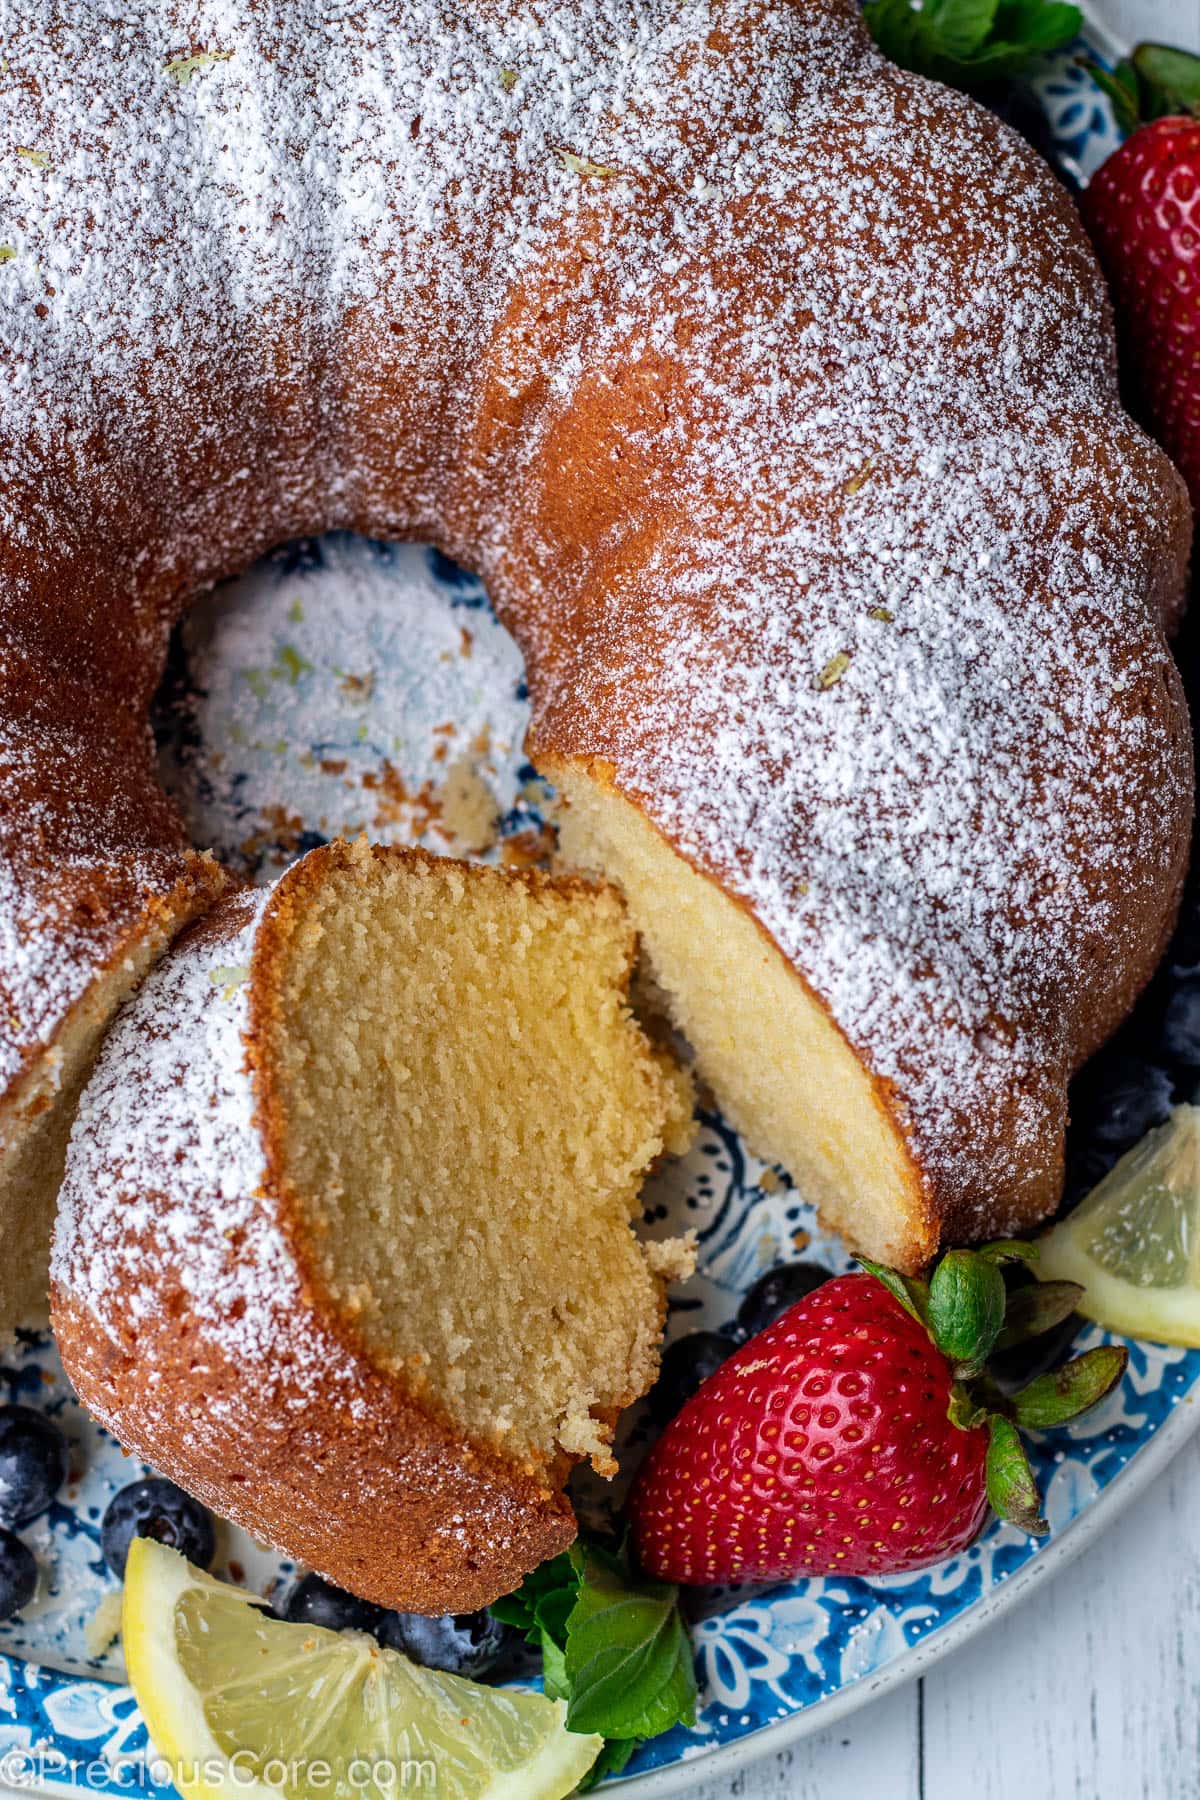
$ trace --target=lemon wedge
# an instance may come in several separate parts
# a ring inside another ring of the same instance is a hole
[[[1152,1131],[1122,1158],[1084,1201],[1040,1241],[1039,1278],[1073,1280],[1085,1288],[1077,1309],[1087,1317],[1116,1333],[1186,1346],[1200,1346],[1200,1106],[1177,1106],[1167,1121]]]
[[[196,1570],[178,1553],[152,1540],[135,1539],[128,1557],[122,1631],[130,1679],[152,1743],[185,1800],[396,1800],[403,1794],[433,1794],[440,1800],[563,1800],[591,1767],[603,1740],[567,1731],[564,1704],[534,1693],[495,1688],[420,1667],[367,1636],[280,1622],[255,1597]]]

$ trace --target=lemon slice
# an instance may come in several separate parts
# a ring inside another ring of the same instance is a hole
[[[1077,1281],[1086,1289],[1077,1310],[1114,1332],[1176,1344],[1200,1347],[1200,1106],[1179,1105],[1164,1124],[1154,1129],[1123,1157],[1078,1208],[1040,1240],[1039,1278]]]
[[[435,1794],[439,1800],[562,1800],[591,1767],[603,1740],[567,1731],[564,1704],[534,1693],[494,1688],[418,1666],[366,1636],[277,1621],[252,1595],[214,1580],[159,1543],[136,1538],[127,1565],[122,1627],[130,1680],[153,1744],[186,1800],[395,1800],[403,1794]]]

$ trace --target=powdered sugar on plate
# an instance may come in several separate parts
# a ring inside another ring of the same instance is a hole
[[[224,861],[257,880],[268,880],[317,840],[368,833],[375,842],[422,844],[440,852],[501,855],[505,861],[533,861],[547,848],[535,802],[542,796],[523,752],[529,709],[520,652],[491,610],[479,582],[428,550],[335,536],[289,547],[194,606],[182,624],[161,714],[162,774],[196,841],[213,845]]]

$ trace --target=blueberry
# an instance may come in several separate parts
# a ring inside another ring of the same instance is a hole
[[[1011,82],[987,85],[975,95],[1032,145],[1070,186],[1069,172],[1059,162],[1060,147],[1048,123],[1043,108]]]
[[[1194,892],[1185,899],[1176,931],[1168,952],[1168,965],[1175,973],[1191,975],[1200,971],[1200,902]]]
[[[1138,1141],[1147,1131],[1167,1118],[1172,1105],[1173,1083],[1165,1070],[1138,1057],[1130,1056],[1115,1059],[1094,1073],[1084,1089],[1082,1125],[1095,1145],[1123,1150]]]
[[[1161,1040],[1167,1055],[1190,1068],[1200,1068],[1200,979],[1192,979],[1179,983],[1167,1003],[1163,1018]]]
[[[675,1416],[709,1376],[732,1355],[736,1347],[732,1336],[701,1329],[673,1341],[664,1352],[658,1379],[648,1398],[653,1416],[663,1424]]]
[[[517,1633],[485,1611],[434,1617],[402,1612],[386,1612],[376,1628],[376,1635],[385,1646],[400,1651],[413,1661],[429,1668],[469,1678],[476,1679],[491,1670],[516,1641]]]
[[[101,1523],[101,1548],[108,1567],[117,1578],[123,1579],[130,1546],[135,1537],[150,1538],[179,1552],[198,1568],[209,1568],[216,1548],[213,1521],[207,1510],[168,1479],[157,1477],[132,1483],[113,1496]]]
[[[746,1293],[739,1308],[732,1334],[740,1344],[770,1325],[793,1304],[805,1298],[831,1277],[830,1271],[812,1262],[798,1261],[774,1266],[758,1279]]]
[[[23,1609],[33,1598],[37,1585],[37,1564],[31,1551],[13,1532],[0,1529],[0,1621],[8,1620]]]
[[[66,1479],[68,1470],[68,1453],[66,1441],[58,1427],[44,1415],[28,1407],[13,1405],[0,1408],[0,1519],[11,1525],[23,1524],[47,1509]]]
[[[307,1624],[332,1630],[352,1630],[369,1633],[375,1630],[381,1617],[382,1609],[339,1588],[315,1574],[307,1574],[292,1589],[282,1615],[290,1622]]]

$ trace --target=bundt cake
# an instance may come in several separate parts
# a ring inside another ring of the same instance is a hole
[[[283,538],[335,526],[432,542],[479,574],[527,658],[533,759],[565,797],[567,851],[623,885],[654,968],[722,1106],[859,1247],[913,1270],[939,1242],[1029,1226],[1059,1197],[1068,1075],[1120,1019],[1156,961],[1176,904],[1193,806],[1189,729],[1163,626],[1180,607],[1191,527],[1182,483],[1120,409],[1107,296],[1069,199],[1033,152],[980,106],[889,65],[849,0],[375,0],[322,8],[291,0],[159,0],[121,10],[94,0],[9,0],[0,83],[0,739],[3,743],[0,1058],[9,1164],[29,1124],[19,1105],[107,979],[191,878],[184,848],[154,791],[143,721],[171,625],[189,596]],[[6,1189],[7,1233],[32,1199],[24,1177]]]
[[[85,1404],[116,1436],[229,1518],[362,1596],[409,1610],[469,1611],[517,1584],[526,1570],[572,1541],[575,1525],[561,1485],[579,1457],[613,1473],[609,1442],[617,1412],[649,1387],[657,1370],[664,1278],[690,1267],[685,1240],[642,1246],[630,1228],[642,1175],[666,1150],[686,1143],[691,1097],[679,1070],[651,1047],[626,1005],[635,937],[614,890],[361,845],[313,851],[268,891],[231,895],[177,944],[114,1023],[82,1102],[68,1153],[53,1263],[54,1322],[63,1359]]]

